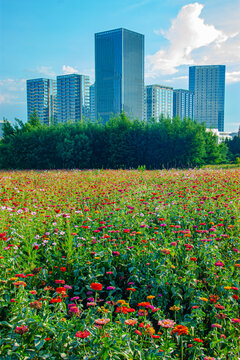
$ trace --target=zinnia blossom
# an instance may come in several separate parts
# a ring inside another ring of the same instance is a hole
[[[134,325],[138,322],[137,321],[136,319],[129,319],[127,320],[126,320],[123,322],[127,325],[133,326]]]
[[[28,327],[26,325],[22,325],[19,327],[17,326],[14,331],[16,333],[21,335],[29,331]]]
[[[91,289],[97,291],[98,291],[102,290],[103,286],[102,284],[98,283],[91,283]]]
[[[178,336],[182,335],[184,334],[189,335],[188,330],[189,329],[185,326],[181,325],[177,325],[173,330],[174,335],[176,332]]]
[[[217,324],[212,324],[211,327],[216,328],[220,328],[221,330],[222,326],[223,325]]]
[[[232,321],[230,322],[235,323],[240,323],[240,319],[235,318],[230,320]]]
[[[110,319],[108,318],[104,319],[96,319],[95,322],[97,325],[104,325],[108,323],[109,321],[110,323]]]
[[[224,266],[223,262],[219,261],[215,263],[215,266],[223,267]]]
[[[203,343],[203,340],[198,338],[196,338],[192,339],[196,342],[201,343]]]
[[[162,326],[164,328],[174,328],[175,324],[176,324],[173,320],[167,319],[163,320],[158,321],[158,325]]]
[[[88,337],[90,334],[90,332],[86,330],[85,329],[82,333],[82,331],[78,331],[75,335],[75,337],[82,338],[82,339]]]

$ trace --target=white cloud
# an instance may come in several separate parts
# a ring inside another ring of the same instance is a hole
[[[76,73],[80,73],[79,72],[76,68],[74,68],[68,65],[63,65],[62,67],[62,71],[64,75]]]
[[[210,64],[227,63],[227,59],[235,63],[240,60],[240,51],[236,55],[236,44],[240,45],[240,40],[238,39],[239,31],[228,34],[211,24],[206,24],[204,19],[200,16],[204,6],[196,2],[182,7],[176,18],[172,20],[171,26],[168,31],[159,30],[154,33],[161,34],[169,41],[169,45],[166,49],[161,49],[153,55],[148,55],[146,59],[146,78],[155,78],[161,75],[171,75],[178,72],[180,66],[185,65]]]
[[[239,82],[240,80],[240,71],[235,71],[231,72],[226,72],[226,81],[229,85],[229,83]]]
[[[34,72],[36,72],[36,73],[50,77],[52,77],[56,76],[56,74],[52,69],[52,67],[46,66],[38,66]]]
[[[0,80],[0,94],[1,92],[0,99],[0,104],[22,104],[23,102],[22,96],[25,94],[26,84],[26,79],[17,79],[7,78],[9,79],[4,79]]]

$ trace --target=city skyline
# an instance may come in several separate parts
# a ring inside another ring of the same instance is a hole
[[[28,0],[23,0],[20,5],[16,0],[9,1],[0,0],[1,29],[0,98],[0,118],[5,117],[11,121],[16,117],[26,121],[27,117],[26,100],[26,79],[41,78],[53,78],[57,75],[75,72],[81,74],[89,75],[93,84],[94,78],[94,33],[100,32],[115,28],[122,27],[144,34],[145,38],[145,85],[154,84],[160,84],[176,88],[188,89],[188,67],[194,65],[211,65],[222,64],[226,66],[225,130],[237,130],[239,125],[238,108],[238,99],[240,91],[240,55],[236,50],[240,43],[240,28],[238,17],[240,6],[238,1],[232,1],[226,4],[222,1],[211,0],[199,3],[195,2],[178,0],[160,2],[153,0],[131,1],[125,0],[119,4],[113,4],[109,1],[105,0],[100,4],[95,1],[80,6],[77,1],[72,0],[70,8],[65,0],[53,0],[49,5],[45,0],[40,4],[35,4]]]

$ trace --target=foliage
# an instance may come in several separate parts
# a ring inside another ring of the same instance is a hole
[[[231,140],[226,140],[226,144],[230,153],[230,159],[234,162],[238,163],[237,157],[238,159],[240,156],[240,130],[238,136],[236,136]]]
[[[36,112],[31,115],[30,121],[25,124],[17,118],[14,126],[6,122],[3,129],[4,136],[0,144],[0,168],[9,169],[52,169],[63,168],[68,169],[77,168],[81,169],[100,168],[110,168],[114,169],[123,168],[137,168],[145,165],[147,169],[177,168],[196,167],[206,164],[226,163],[228,156],[227,144],[218,145],[216,137],[211,133],[207,133],[205,127],[187,118],[183,120],[177,117],[173,120],[161,117],[158,122],[153,119],[148,122],[136,120],[130,121],[123,112],[119,117],[114,117],[106,124],[83,121],[75,123],[57,124],[51,126],[41,125]]]

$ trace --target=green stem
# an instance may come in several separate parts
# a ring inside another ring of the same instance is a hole
[[[180,337],[181,345],[181,360],[183,360],[183,341],[182,337]],[[181,336],[181,335],[180,334],[180,336]]]

